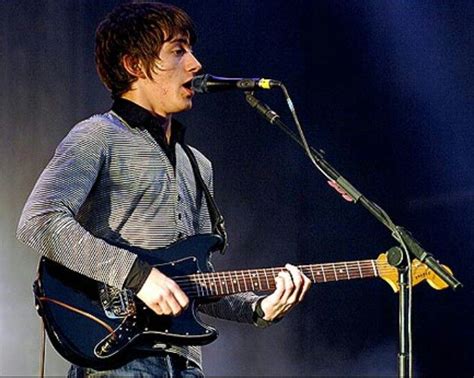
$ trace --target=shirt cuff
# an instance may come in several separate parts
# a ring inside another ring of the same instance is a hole
[[[125,280],[124,285],[126,288],[137,294],[141,289],[149,275],[153,267],[146,262],[137,258],[132,266],[130,271]]]
[[[278,318],[271,321],[268,321],[264,319],[264,315],[265,315],[262,308],[261,307],[261,303],[265,297],[260,297],[255,304],[255,306],[252,319],[254,324],[258,327],[261,328],[265,328],[273,324],[275,324],[279,322],[282,318]]]

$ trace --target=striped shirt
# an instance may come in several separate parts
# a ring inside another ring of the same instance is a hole
[[[197,190],[191,164],[180,144],[176,144],[176,167],[172,165],[161,147],[146,129],[132,127],[112,111],[94,116],[76,125],[59,145],[54,156],[40,176],[24,208],[17,231],[17,237],[42,255],[88,277],[122,289],[137,255],[109,243],[126,244],[149,249],[154,249],[167,246],[182,237],[211,232],[211,224],[205,197]],[[252,306],[258,298],[254,293],[245,293],[226,297],[218,302],[201,306],[201,311],[213,316],[241,322],[252,323]],[[208,159],[196,149],[191,148],[196,158],[204,181],[212,192],[212,166]],[[195,346],[169,346],[166,351],[176,353],[201,365],[200,348]]]

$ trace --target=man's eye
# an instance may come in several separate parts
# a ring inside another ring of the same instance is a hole
[[[184,55],[185,51],[186,53],[186,50],[182,48],[178,48],[178,49],[173,50],[173,54],[177,56],[181,56]]]

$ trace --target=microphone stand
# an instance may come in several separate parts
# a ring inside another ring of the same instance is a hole
[[[414,239],[410,232],[400,226],[395,225],[385,211],[367,198],[360,192],[334,168],[324,159],[323,154],[312,147],[305,144],[305,142],[285,125],[277,114],[267,105],[253,96],[252,92],[246,92],[245,97],[250,106],[265,118],[270,124],[278,126],[282,130],[304,149],[306,155],[310,155],[310,159],[314,161],[317,167],[326,177],[330,178],[329,184],[342,194],[345,199],[355,203],[359,203],[371,213],[375,218],[389,229],[393,238],[400,244],[401,248],[395,246],[389,250],[388,257],[389,263],[397,268],[399,273],[399,336],[398,373],[399,377],[412,377],[412,371],[411,320],[410,292],[411,286],[410,264],[411,255],[425,264],[432,270],[447,284],[454,290],[461,288],[462,284],[429,253]],[[292,105],[288,97],[290,109]]]

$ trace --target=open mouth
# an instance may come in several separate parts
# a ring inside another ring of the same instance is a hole
[[[194,90],[192,88],[192,77],[191,79],[185,82],[182,86],[183,87],[185,91],[187,96],[192,97],[194,94]]]
[[[189,80],[183,84],[183,88],[184,87],[189,90],[192,90],[191,86],[192,82],[192,79]]]

